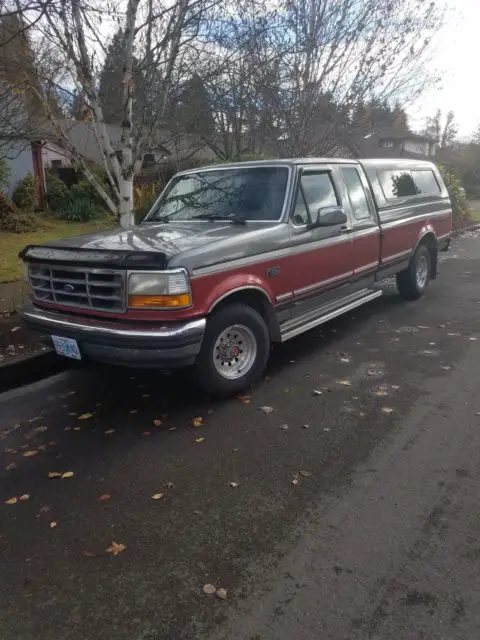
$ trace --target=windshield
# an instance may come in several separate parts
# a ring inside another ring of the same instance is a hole
[[[164,195],[156,204],[146,220],[150,222],[157,220],[179,221],[184,220],[207,219],[278,220],[281,214],[284,201],[289,170],[285,167],[251,167],[203,171],[179,176],[173,179]]]

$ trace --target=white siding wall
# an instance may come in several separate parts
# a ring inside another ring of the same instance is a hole
[[[23,179],[28,173],[34,173],[33,164],[32,151],[30,142],[26,140],[23,141],[13,142],[11,147],[7,154],[3,156],[10,170],[9,183],[5,190],[10,197],[16,184],[16,183]]]
[[[60,160],[62,163],[61,167],[71,167],[72,165],[70,159],[60,147],[51,142],[46,142],[42,149],[42,158],[44,170],[52,167],[52,161],[56,161]]]
[[[404,150],[406,151],[424,155],[427,156],[429,155],[429,143],[427,142],[414,141],[410,140],[404,140]]]

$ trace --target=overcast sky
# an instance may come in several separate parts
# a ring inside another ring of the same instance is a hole
[[[480,124],[480,65],[478,51],[480,44],[480,0],[446,0],[449,7],[445,25],[437,40],[432,64],[442,72],[442,83],[439,89],[427,91],[418,102],[408,109],[412,128],[418,130],[424,127],[425,117],[434,114],[438,107],[446,112],[452,109],[455,113],[460,136],[469,136]]]

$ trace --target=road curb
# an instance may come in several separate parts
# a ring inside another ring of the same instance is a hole
[[[13,362],[0,365],[0,393],[19,387],[66,370],[70,365],[69,361],[61,358],[51,349],[45,351],[39,352],[16,359]]]
[[[475,230],[480,229],[480,223],[477,223],[473,224],[458,230],[453,230],[451,233],[451,237],[454,238],[459,236],[463,234],[464,233],[470,232]]]

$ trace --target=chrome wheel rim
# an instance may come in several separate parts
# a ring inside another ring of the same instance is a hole
[[[213,352],[213,361],[216,371],[224,378],[230,380],[238,379],[246,374],[252,367],[255,361],[257,354],[257,341],[252,331],[247,326],[236,324],[226,328],[218,337],[214,345]]]
[[[423,289],[426,284],[428,276],[428,261],[426,256],[421,256],[417,262],[416,273],[416,279],[417,285],[419,289]]]

